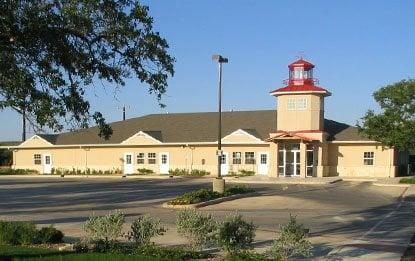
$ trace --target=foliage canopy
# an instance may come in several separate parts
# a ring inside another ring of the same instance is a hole
[[[390,147],[394,147],[400,150],[407,150],[415,153],[415,79],[409,79],[385,86],[381,88],[373,94],[374,98],[381,108],[381,112],[376,113],[372,110],[369,110],[362,119],[362,123],[358,125],[360,132],[367,136],[369,138],[380,142],[386,146]]]
[[[99,135],[107,139],[113,132],[100,112],[90,112],[90,103],[85,97],[86,90],[106,83],[118,87],[124,86],[127,78],[136,78],[149,86],[149,92],[155,94],[161,107],[161,97],[166,91],[168,77],[174,74],[173,66],[174,58],[168,54],[168,44],[153,28],[153,18],[149,16],[148,8],[135,0],[50,0],[28,1],[6,0],[0,2],[0,109],[10,108],[26,116],[27,120],[38,130],[47,127],[55,131],[61,131],[67,123],[74,127],[86,128],[92,120],[100,127]]]

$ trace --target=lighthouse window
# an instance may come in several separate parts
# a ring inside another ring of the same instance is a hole
[[[302,79],[303,77],[303,68],[299,67],[295,67],[297,68],[294,68],[294,79]]]
[[[287,109],[290,110],[295,110],[296,104],[296,102],[294,98],[289,98],[287,102]]]
[[[307,108],[307,99],[305,98],[299,98],[298,100],[297,98],[296,108],[299,110],[303,110]]]

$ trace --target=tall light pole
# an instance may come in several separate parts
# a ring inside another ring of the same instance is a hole
[[[220,193],[224,193],[225,185],[225,181],[222,177],[221,172],[221,164],[223,152],[222,151],[221,137],[222,131],[222,95],[222,64],[224,63],[228,63],[228,59],[216,54],[212,56],[212,59],[218,63],[218,119],[218,137],[217,160],[217,177],[214,179],[213,184],[213,191],[219,192]]]

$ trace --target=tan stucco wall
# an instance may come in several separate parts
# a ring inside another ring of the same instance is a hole
[[[165,152],[169,153],[169,169],[181,168],[206,170],[216,175],[217,169],[216,145],[188,146],[145,146],[139,147],[135,146],[127,147],[101,147],[79,148],[60,148],[46,149],[28,148],[15,150],[14,154],[15,160],[14,168],[20,168],[35,169],[43,173],[43,165],[34,165],[33,160],[33,155],[49,153],[52,155],[52,168],[75,169],[85,170],[86,168],[100,170],[123,169],[123,161],[124,153],[133,153],[135,168],[146,168],[151,169],[158,174],[159,168],[160,153]],[[264,144],[255,145],[223,145],[223,152],[228,153],[229,171],[237,171],[241,169],[257,171],[257,165],[248,164],[232,165],[232,152],[242,152],[244,160],[244,152],[255,152],[256,159],[259,152],[268,151],[269,144]],[[151,152],[157,153],[156,164],[147,164],[147,154]],[[141,152],[145,153],[146,157],[145,164],[136,164],[136,155]],[[204,164],[201,163],[204,159]]]
[[[374,144],[329,144],[328,156],[329,176],[352,177],[393,177],[395,174],[393,163],[393,156],[394,152],[393,149],[383,149],[382,146]],[[374,151],[374,165],[363,165],[363,156],[364,152],[371,152]]]
[[[197,169],[209,171],[212,175],[216,175],[217,169],[216,144],[209,145],[137,145],[114,147],[96,147],[82,148],[78,147],[54,148],[39,148],[27,147],[14,150],[14,168],[35,169],[42,173],[43,165],[34,165],[33,154],[51,154],[53,168],[86,170],[86,168],[100,170],[123,169],[123,161],[124,153],[133,153],[134,169],[143,168],[152,169],[155,173],[159,173],[160,152],[169,152],[169,169],[181,168],[190,169]],[[318,157],[318,165],[315,170],[318,177],[329,176],[352,177],[391,177],[395,175],[395,169],[393,161],[394,154],[392,149],[382,150],[382,146],[374,144],[350,144],[320,143],[316,142],[316,157]],[[268,152],[268,175],[273,177],[277,176],[278,143],[265,143],[263,144],[223,144],[223,151],[228,154],[228,170],[236,172],[241,169],[254,171],[258,173],[258,165],[244,164],[244,152],[255,152],[255,158],[258,163],[258,152]],[[363,153],[367,151],[373,151],[375,155],[374,166],[364,166]],[[242,164],[232,165],[232,152],[242,152]],[[147,155],[150,151],[156,153],[156,164],[147,164]],[[137,164],[136,157],[139,152],[145,153],[146,157],[145,164]]]
[[[277,109],[277,122],[278,130],[290,131],[303,130],[322,130],[324,121],[324,107],[325,106],[321,107],[321,100],[325,99],[319,95],[314,94],[299,94],[295,95],[292,94],[288,95],[284,95],[278,96]],[[298,99],[303,98],[307,99],[307,105],[306,109],[302,110],[288,110],[287,105],[290,98]]]

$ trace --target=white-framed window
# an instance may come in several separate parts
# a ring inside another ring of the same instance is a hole
[[[161,157],[161,164],[167,164],[167,155],[166,154],[162,154]]]
[[[220,164],[222,164],[226,165],[227,164],[226,159],[226,154],[222,154],[220,158]]]
[[[42,163],[42,158],[41,154],[34,154],[33,158],[34,160],[34,164],[37,165],[41,165]]]
[[[260,155],[260,164],[266,165],[267,163],[267,154],[264,153]]]
[[[245,164],[255,164],[255,153],[253,152],[245,152]]]
[[[235,164],[241,164],[242,162],[242,153],[240,152],[233,152],[232,155],[232,161],[233,159],[232,163]]]
[[[364,165],[374,165],[374,152],[364,152],[363,159]]]
[[[132,164],[132,155],[130,154],[126,154],[126,158],[125,161],[126,159],[126,164]]]
[[[307,107],[307,98],[298,98],[296,102],[296,109],[301,110],[305,110]]]
[[[156,153],[148,153],[148,164],[156,164]]]
[[[143,153],[138,153],[137,156],[137,164],[144,164],[145,162],[145,154]]]
[[[295,98],[288,98],[287,103],[287,109],[290,110],[295,110],[296,108],[296,102]]]

